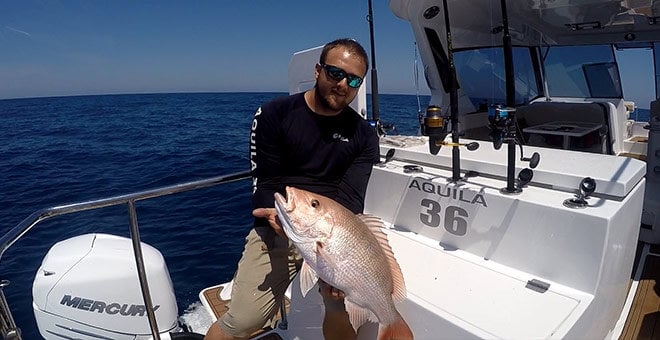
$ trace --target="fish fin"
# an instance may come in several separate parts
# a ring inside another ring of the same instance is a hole
[[[330,274],[334,273],[334,269],[339,267],[335,258],[329,254],[325,249],[325,242],[317,240],[315,247],[316,262],[317,268],[321,273],[325,273]],[[334,282],[334,277],[324,277],[328,280],[326,282],[330,283]]]
[[[358,214],[357,217],[361,219],[365,224],[370,225],[379,226],[379,228],[385,228],[384,224],[380,217],[370,214]]]
[[[383,231],[384,225],[381,219],[377,216],[365,214],[362,214],[357,216],[367,225],[378,241],[385,254],[391,273],[393,286],[392,297],[394,302],[400,302],[404,300],[406,296],[406,291],[405,282],[399,265],[388,242],[387,234]]]
[[[302,296],[305,297],[306,295],[312,288],[316,283],[318,279],[316,272],[308,265],[306,261],[303,261],[299,276],[300,276],[300,285]]]
[[[403,319],[400,315],[394,323],[387,325],[380,324],[378,334],[378,340],[397,339],[413,339],[413,335],[412,331],[408,325]]]
[[[352,302],[349,298],[345,298],[344,300],[346,311],[349,317],[349,320],[355,331],[357,332],[358,328],[368,321],[370,320],[377,321],[374,315],[367,308],[363,308]]]

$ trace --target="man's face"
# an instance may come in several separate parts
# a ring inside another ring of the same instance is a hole
[[[319,96],[321,105],[325,106],[328,110],[339,112],[348,106],[353,100],[357,94],[359,87],[355,88],[349,86],[349,79],[345,78],[338,80],[334,79],[323,66],[317,64],[315,73],[316,79],[316,86]],[[338,46],[327,52],[325,63],[326,67],[332,67],[341,69],[348,75],[353,75],[363,77],[366,72],[366,64],[358,55],[350,53],[345,47]]]

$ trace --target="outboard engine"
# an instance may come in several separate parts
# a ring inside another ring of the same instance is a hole
[[[131,240],[127,238],[104,234],[86,234],[59,242],[50,249],[37,272],[33,285],[33,308],[40,334],[47,339],[151,339],[152,334],[139,282]],[[160,335],[178,329],[177,318],[178,313],[172,282],[164,260],[160,252],[147,244],[142,243],[144,264],[157,323]]]

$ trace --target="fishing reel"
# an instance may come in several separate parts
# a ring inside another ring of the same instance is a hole
[[[516,109],[513,107],[504,107],[500,105],[489,106],[488,113],[489,127],[491,131],[489,135],[495,149],[499,151],[504,141],[513,138],[515,139],[515,113]]]
[[[478,142],[464,143],[445,142],[444,140],[449,133],[448,128],[450,118],[448,114],[443,114],[441,108],[437,106],[432,105],[427,108],[425,116],[420,115],[420,126],[422,135],[429,137],[429,149],[431,154],[436,155],[442,146],[466,146],[467,149],[471,151],[477,150],[479,146]]]
[[[500,149],[504,141],[513,140],[520,148],[520,160],[529,162],[531,169],[535,168],[538,164],[540,160],[540,155],[536,152],[533,153],[531,157],[524,157],[522,145],[516,138],[516,133],[515,108],[505,108],[500,105],[490,106],[488,111],[489,127],[491,130],[490,137],[496,150]]]
[[[508,143],[507,187],[500,191],[507,194],[513,194],[521,192],[523,187],[529,183],[533,177],[533,169],[537,167],[540,161],[540,154],[535,152],[529,157],[524,157],[522,143],[518,140],[516,135],[517,129],[517,122],[515,117],[516,107],[505,107],[501,105],[493,105],[488,108],[488,113],[489,127],[491,131],[489,135],[493,145],[494,149],[499,150],[504,142]],[[522,170],[518,175],[517,179],[514,178],[515,166],[515,143],[520,147],[520,161],[529,162],[529,167]]]
[[[427,108],[425,117],[420,114],[420,122],[421,134],[429,137],[429,149],[431,154],[436,155],[439,151],[442,143],[448,134],[448,125],[450,118],[447,114],[443,114],[441,108],[437,106],[432,105]]]
[[[369,124],[375,129],[379,137],[381,137],[385,136],[390,132],[395,135],[399,133],[398,132],[395,124],[389,123],[383,123],[379,120],[368,120]]]

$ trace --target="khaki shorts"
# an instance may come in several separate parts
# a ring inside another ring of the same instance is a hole
[[[277,235],[271,227],[257,227],[252,229],[246,238],[245,248],[233,279],[233,284],[229,309],[219,320],[219,324],[225,333],[237,337],[247,337],[256,331],[267,326],[273,326],[273,319],[279,310],[288,286],[302,265],[302,258],[291,242]]]

